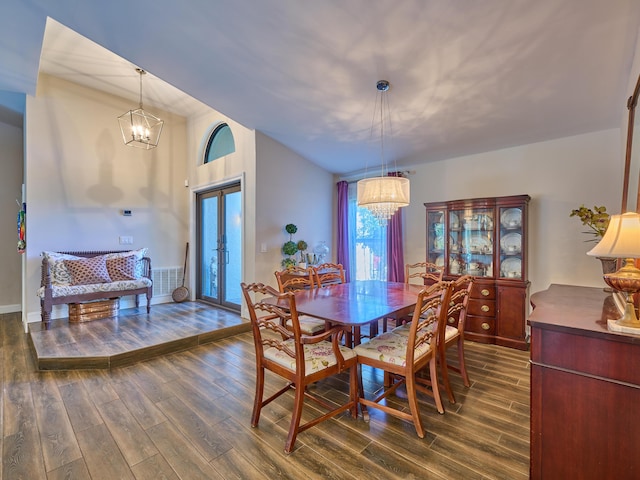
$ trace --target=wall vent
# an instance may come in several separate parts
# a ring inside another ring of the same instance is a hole
[[[153,288],[153,296],[171,295],[176,288],[182,285],[182,275],[183,267],[166,267],[164,268],[153,268],[152,272]]]

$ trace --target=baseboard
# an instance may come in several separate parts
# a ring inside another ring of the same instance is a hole
[[[0,314],[12,313],[21,311],[21,305],[19,304],[15,304],[13,305],[0,305]]]

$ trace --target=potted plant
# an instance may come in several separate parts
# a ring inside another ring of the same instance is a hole
[[[570,217],[577,216],[581,221],[583,225],[587,226],[591,230],[583,232],[594,236],[595,237],[585,241],[599,241],[604,235],[609,224],[610,216],[606,211],[606,206],[596,206],[592,209],[588,208],[582,205],[578,208],[571,211]]]
[[[597,242],[601,240],[605,233],[610,221],[610,216],[606,211],[606,206],[596,206],[592,209],[582,205],[577,209],[573,209],[569,217],[578,217],[581,221],[583,225],[587,226],[590,230],[583,232],[592,236],[594,237],[584,241]],[[611,258],[598,257],[602,264],[603,273],[613,273],[616,269],[617,259]]]
[[[291,267],[296,265],[296,261],[294,256],[298,250],[296,242],[290,241],[285,242],[282,248],[283,254],[288,256],[282,260],[281,264],[283,268],[287,269]]]
[[[281,264],[284,269],[287,269],[296,265],[297,263],[295,256],[298,251],[298,243],[294,242],[292,238],[297,231],[297,226],[294,224],[288,224],[285,226],[285,230],[289,235],[289,240],[285,242],[282,248],[283,254],[287,256],[282,260]]]
[[[306,268],[306,263],[305,252],[308,247],[307,241],[301,240],[299,241],[298,241],[296,245],[297,251],[301,252],[300,253],[300,259],[299,263],[300,267],[305,268]]]

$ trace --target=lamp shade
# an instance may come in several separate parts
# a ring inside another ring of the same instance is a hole
[[[373,177],[358,181],[357,186],[357,205],[368,209],[380,220],[384,221],[389,219],[395,212],[398,208],[408,206],[410,202],[410,184],[409,179],[401,177]]]
[[[633,212],[628,212],[620,215],[612,215],[607,229],[601,241],[592,249],[587,254],[591,256],[614,258],[640,258],[640,214]]]

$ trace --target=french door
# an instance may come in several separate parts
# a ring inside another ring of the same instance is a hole
[[[196,197],[197,271],[196,299],[240,311],[241,306],[241,291],[242,237],[242,207],[241,187],[239,183],[198,193]]]

